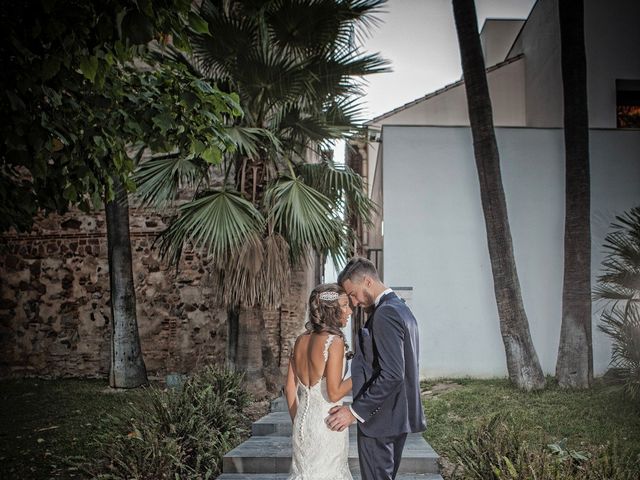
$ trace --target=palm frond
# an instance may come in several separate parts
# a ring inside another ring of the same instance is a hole
[[[277,152],[282,151],[282,142],[270,130],[262,128],[257,128],[236,125],[225,127],[225,133],[237,146],[238,152],[251,158],[257,158],[260,154],[260,150],[265,148],[265,145],[269,147],[268,149]]]
[[[598,284],[594,290],[594,296],[598,299],[619,301],[623,300],[640,299],[640,207],[635,207],[624,214],[616,217],[616,221],[612,225],[613,231],[606,235],[603,247],[608,254],[602,262],[602,273],[598,277]]]
[[[245,52],[250,52],[258,33],[256,25],[250,16],[239,14],[232,4],[238,2],[225,2],[205,0],[200,9],[200,15],[207,22],[211,35],[192,34],[191,39],[196,63],[203,72],[210,78],[219,80],[224,79],[233,79],[238,70],[238,58]]]
[[[378,24],[380,20],[377,16],[386,0],[371,0],[343,2],[337,2],[333,0],[282,0],[275,2],[270,2],[266,10],[265,19],[271,32],[273,45],[294,55],[300,52],[309,52],[324,53],[354,45],[369,30]]]
[[[607,255],[602,264],[603,272],[598,278],[598,284],[594,290],[594,298],[609,302],[610,307],[602,312],[599,329],[612,339],[612,373],[609,377],[623,384],[624,391],[632,400],[640,401],[640,207],[636,207],[624,214],[616,217],[617,222],[612,224],[613,231],[606,236],[604,245]]]
[[[304,183],[302,178],[282,177],[268,188],[265,195],[265,202],[268,206],[269,216],[267,220],[273,227],[275,231],[288,240],[292,262],[297,262],[306,257],[311,249],[323,254],[330,254],[338,263],[346,257],[346,228],[328,197]]]
[[[308,79],[311,72],[307,69],[309,60],[305,58],[297,58],[288,56],[282,51],[264,48],[250,53],[243,59],[242,70],[235,78],[240,94],[245,97],[245,102],[255,105],[252,110],[257,110],[259,104],[265,112],[278,105],[295,102],[304,95],[308,87]]]
[[[357,98],[340,97],[325,105],[325,116],[327,123],[331,124],[340,129],[344,132],[343,138],[350,138],[362,134],[363,130],[360,126],[364,121],[362,105]]]
[[[256,243],[248,243],[242,246],[237,254],[214,264],[211,281],[214,294],[214,301],[221,305],[230,305],[276,307],[280,305],[284,294],[288,289],[291,273],[288,244],[279,234],[271,234]]]
[[[340,15],[336,15],[336,8],[329,2],[310,0],[282,0],[274,2],[265,17],[270,28],[273,43],[280,49],[294,55],[298,52],[317,51],[335,43],[344,27],[344,22]]]
[[[605,259],[606,269],[614,272],[629,269],[640,264],[640,240],[632,237],[631,232],[627,231],[616,231],[609,234],[605,239],[604,249],[607,253],[607,258]]]
[[[179,207],[178,216],[160,236],[160,251],[163,257],[168,257],[174,263],[178,262],[183,246],[190,244],[193,248],[203,250],[205,254],[212,256],[215,261],[221,261],[237,254],[244,245],[257,243],[264,228],[264,219],[254,205],[243,198],[238,192],[228,189],[210,192],[203,196]]]
[[[378,210],[378,206],[368,197],[362,177],[347,166],[334,164],[330,161],[313,164],[302,164],[296,168],[307,184],[324,194],[346,215],[352,214],[362,219],[365,225],[371,225],[371,215]]]
[[[348,50],[343,52],[333,52],[331,56],[315,59],[310,66],[316,73],[317,80],[314,88],[322,97],[323,94],[348,95],[359,91],[359,83],[354,79],[376,74],[390,72],[390,65],[388,61],[383,59],[377,54],[362,54],[357,50]]]
[[[610,365],[615,370],[616,376],[623,384],[625,393],[632,399],[640,401],[640,309],[614,307],[603,312],[599,329],[612,339],[612,357]]]
[[[195,188],[198,183],[207,178],[207,168],[205,163],[186,158],[176,153],[157,157],[152,157],[141,163],[136,170],[133,178],[137,186],[135,194],[143,206],[148,206],[161,209],[171,205],[176,200],[180,187],[186,187]]]
[[[625,231],[629,238],[633,239],[636,244],[640,244],[640,206],[633,208],[621,215],[616,217],[616,223],[613,223],[612,227],[617,230]]]

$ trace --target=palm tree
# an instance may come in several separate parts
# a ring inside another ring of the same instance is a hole
[[[484,61],[478,31],[474,0],[453,0],[454,17],[458,36],[477,171],[479,175],[481,199],[484,216],[497,305],[503,342],[505,347],[509,379],[521,389],[530,390],[544,388],[545,380],[530,334],[528,322],[522,300],[514,256],[504,192],[501,177],[499,154],[494,132],[491,103],[488,90]]]
[[[560,25],[562,74],[564,97],[564,131],[566,158],[565,179],[565,225],[563,298],[561,331],[556,370],[559,386],[575,388],[589,388],[593,379],[593,367],[591,313],[591,279],[590,188],[588,111],[586,76],[586,58],[584,38],[584,0],[558,1]]]
[[[236,368],[244,370],[248,386],[258,393],[265,390],[262,340],[262,309],[280,305],[293,267],[310,263],[313,252],[339,261],[346,255],[353,236],[342,220],[347,208],[366,220],[374,206],[364,192],[362,179],[347,167],[337,166],[327,157],[328,142],[355,134],[361,120],[357,97],[361,95],[361,76],[386,71],[386,63],[377,55],[362,55],[356,44],[357,36],[376,21],[374,15],[385,0],[361,0],[353,2],[296,0],[256,2],[248,0],[206,0],[199,11],[213,35],[194,35],[194,56],[183,59],[208,82],[237,93],[245,115],[228,130],[239,146],[235,154],[221,156],[219,167],[189,178],[194,169],[187,163],[171,159],[152,160],[141,165],[138,181],[143,202],[157,205],[174,198],[181,179],[197,187],[194,199],[179,206],[176,219],[161,236],[161,251],[177,262],[184,245],[201,249],[211,257],[218,302],[229,307],[233,333],[229,355]]]

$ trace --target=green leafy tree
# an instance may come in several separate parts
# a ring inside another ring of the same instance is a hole
[[[262,354],[262,308],[280,304],[292,267],[306,263],[312,252],[338,260],[345,257],[354,240],[343,219],[346,208],[367,219],[373,205],[367,197],[361,178],[350,169],[334,165],[326,156],[330,141],[346,138],[356,133],[361,120],[358,100],[364,75],[386,71],[386,64],[378,55],[364,54],[358,48],[357,39],[371,24],[384,1],[293,0],[279,1],[204,1],[199,12],[213,35],[192,34],[193,54],[188,56],[172,51],[172,58],[181,60],[205,79],[225,90],[237,92],[244,112],[228,131],[238,144],[237,152],[224,156],[219,174],[202,183],[193,200],[181,205],[176,219],[162,235],[162,250],[176,262],[185,243],[210,253],[220,301],[231,309],[230,321],[238,327],[232,329],[230,362],[246,373],[245,377],[254,391],[265,391]],[[163,163],[153,160],[142,164],[137,178],[143,202],[162,206],[176,190],[169,180],[184,178],[189,166],[176,161]]]
[[[31,2],[9,1],[3,7],[1,26],[8,39],[1,47],[8,64],[2,74],[5,91],[0,101],[3,116],[0,177],[0,229],[29,229],[38,210],[63,213],[72,205],[87,210],[106,205],[111,288],[112,340],[110,382],[113,387],[134,387],[147,382],[138,335],[129,236],[127,192],[136,189],[131,175],[137,162],[146,151],[165,152],[193,162],[200,168],[220,160],[221,154],[234,144],[223,128],[225,120],[241,114],[237,96],[221,92],[192,74],[185,66],[167,59],[160,63],[148,61],[148,47],[163,49],[171,41],[175,48],[188,48],[187,31],[207,32],[206,26],[187,0],[159,1],[73,1],[60,2],[43,0]]]

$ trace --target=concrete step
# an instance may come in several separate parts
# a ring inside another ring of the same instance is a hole
[[[223,473],[267,473],[272,474],[289,472],[291,461],[291,438],[287,436],[268,435],[270,436],[254,436],[226,454],[223,458]],[[414,474],[439,474],[438,461],[439,456],[424,439],[420,433],[409,435],[405,444],[399,473]],[[355,435],[350,435],[350,444],[348,458],[351,471],[359,471],[357,449],[357,441]]]
[[[218,480],[288,480],[288,473],[264,474],[226,474],[226,473],[218,477]],[[398,474],[395,480],[443,480],[442,476],[438,474]],[[352,473],[354,480],[360,480],[361,478],[357,471]]]
[[[280,396],[272,401],[271,404],[271,412],[287,412],[288,410],[286,400],[284,396]]]
[[[292,432],[292,423],[288,412],[278,411],[268,414],[252,424],[252,436],[267,436],[271,435],[276,436],[291,436]],[[349,428],[350,432],[353,434],[356,432],[357,426],[354,422]]]

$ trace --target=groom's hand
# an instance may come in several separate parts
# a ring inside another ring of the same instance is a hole
[[[327,425],[331,430],[340,432],[356,421],[356,419],[353,415],[348,407],[344,406],[337,406],[330,409],[329,413],[329,417],[327,417],[326,422]]]

